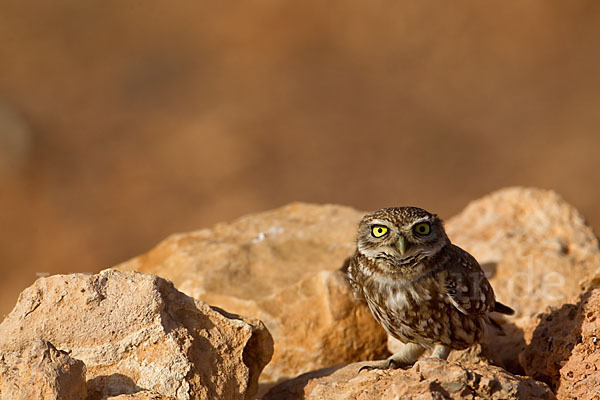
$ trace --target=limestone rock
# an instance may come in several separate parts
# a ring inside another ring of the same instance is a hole
[[[426,358],[416,363],[411,369],[405,370],[370,371],[358,373],[360,367],[367,364],[363,362],[314,371],[282,383],[272,388],[262,399],[267,400],[293,400],[297,399],[314,400],[354,399],[359,400],[379,399],[388,400],[413,399],[532,399],[553,399],[554,395],[545,384],[526,377],[515,376],[495,366],[477,365],[468,365],[436,359]]]
[[[173,397],[164,396],[159,394],[155,392],[143,390],[132,394],[125,394],[114,396],[106,397],[101,400],[174,400]]]
[[[565,304],[559,307],[554,307],[539,315],[525,331],[525,340],[529,343],[527,347],[520,355],[520,360],[527,374],[537,379],[548,383],[556,393],[558,399],[582,399],[593,398],[592,393],[600,394],[600,288],[582,294],[574,304]]]
[[[51,343],[41,340],[33,340],[9,351],[2,351],[0,358],[0,399],[29,399],[52,400],[56,399],[67,400],[80,400],[86,397],[85,366],[83,362],[72,358],[65,352],[57,350]]]
[[[18,351],[26,343],[35,339],[48,340],[60,349],[68,351],[72,357],[83,361],[87,368],[87,386],[89,399],[99,399],[105,396],[134,393],[144,389],[179,399],[231,398],[238,399],[250,398],[257,390],[258,375],[270,359],[273,341],[261,321],[236,316],[193,299],[177,291],[170,282],[153,275],[107,270],[95,275],[74,274],[53,276],[39,279],[22,293],[14,309],[0,325],[0,349],[3,353]]]
[[[170,279],[178,289],[194,297],[236,313],[256,317],[264,321],[274,338],[275,348],[272,362],[265,368],[261,380],[268,382],[339,363],[377,358],[384,356],[386,335],[363,303],[355,301],[343,275],[338,271],[348,257],[354,253],[356,228],[363,214],[350,208],[330,205],[319,206],[295,203],[273,211],[245,217],[228,224],[219,224],[212,228],[190,233],[171,236],[148,253],[120,265],[118,269],[153,273]]]
[[[488,274],[498,299],[514,308],[517,316],[534,316],[550,305],[560,305],[582,292],[582,286],[593,274],[600,265],[600,253],[598,240],[579,212],[553,191],[519,187],[500,190],[471,203],[458,215],[448,221],[446,227],[452,241],[475,256]]]
[[[191,233],[173,235],[148,253],[120,265],[119,269],[154,273],[172,280],[177,287],[188,294],[236,313],[256,317],[264,321],[276,340],[273,361],[265,369],[261,378],[265,382],[272,382],[304,372],[336,364],[383,357],[385,335],[364,304],[355,301],[338,270],[354,250],[357,223],[364,214],[346,207],[292,204],[277,210],[245,217],[233,222]],[[494,317],[503,325],[504,335],[492,328],[487,341],[464,352],[453,352],[450,359],[499,365],[515,373],[523,373],[517,356],[525,346],[523,328],[537,312],[552,304],[557,305],[579,292],[600,264],[598,241],[579,213],[552,191],[524,188],[508,188],[491,194],[470,204],[462,213],[448,221],[447,229],[452,240],[475,256],[487,271],[499,300],[515,308],[517,315],[511,318]]]
[[[493,317],[502,324],[506,335],[502,336],[493,327],[486,341],[479,349],[471,349],[479,359],[487,359],[516,373],[522,373],[518,360],[518,353],[524,349],[523,329],[536,314],[550,306],[558,306],[582,292],[582,287],[591,285],[590,278],[600,265],[600,253],[598,240],[579,212],[553,191],[514,187],[500,190],[471,203],[458,215],[447,221],[446,229],[452,241],[475,256],[486,272],[496,294],[498,300],[512,307],[516,312],[514,317]]]

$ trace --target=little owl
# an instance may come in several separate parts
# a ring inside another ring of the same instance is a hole
[[[357,249],[348,266],[347,272],[355,297],[365,301],[376,319],[389,334],[403,342],[405,346],[397,353],[366,369],[407,367],[413,364],[426,349],[434,348],[431,356],[446,359],[451,349],[465,349],[481,340],[486,324],[493,323],[487,314],[494,311],[510,315],[514,313],[512,309],[496,301],[493,290],[475,258],[462,249],[452,244],[445,233],[442,222],[436,215],[415,207],[397,207],[379,210],[364,217],[358,226]]]

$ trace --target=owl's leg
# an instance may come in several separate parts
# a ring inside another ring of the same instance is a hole
[[[408,343],[403,346],[401,350],[389,357],[387,359],[390,368],[405,368],[413,365],[418,359],[420,355],[422,355],[425,350],[425,348],[420,345],[413,343]]]
[[[444,345],[440,344],[436,345],[431,355],[432,358],[437,358],[441,359],[446,360],[451,350],[449,347]]]
[[[364,366],[359,369],[359,373],[363,370],[406,368],[412,366],[417,361],[419,357],[425,350],[425,348],[415,343],[408,343],[403,346],[401,350],[384,360],[381,360],[372,365]]]

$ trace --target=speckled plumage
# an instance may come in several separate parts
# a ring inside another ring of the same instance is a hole
[[[398,207],[379,210],[364,217],[358,227],[357,249],[348,266],[347,272],[355,296],[366,301],[376,320],[394,337],[405,343],[412,343],[411,354],[397,354],[388,359],[388,366],[395,362],[401,365],[411,365],[425,348],[436,348],[437,355],[445,358],[450,349],[464,349],[480,341],[489,322],[488,313],[494,311],[512,313],[511,309],[495,301],[494,292],[477,261],[468,253],[450,242],[444,230],[442,221],[435,215],[417,207]],[[380,237],[375,237],[375,228],[380,232],[387,231]]]

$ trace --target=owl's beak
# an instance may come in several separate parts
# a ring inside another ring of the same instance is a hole
[[[404,236],[399,236],[397,243],[397,246],[399,251],[401,255],[404,255],[406,251],[406,247],[407,243],[406,240]]]

